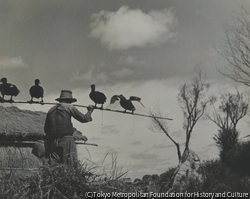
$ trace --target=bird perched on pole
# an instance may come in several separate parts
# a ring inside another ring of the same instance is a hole
[[[132,105],[132,101],[138,101],[144,108],[144,105],[140,102],[141,98],[134,96],[132,96],[128,99],[127,99],[122,95],[114,95],[111,99],[110,103],[112,104],[116,102],[115,101],[119,100],[120,98],[120,102],[121,108],[122,106],[125,110],[124,112],[128,111],[127,110],[131,111],[132,115],[135,110],[136,110],[133,104]]]
[[[39,98],[37,99],[41,98],[41,102],[40,100],[41,104],[43,102],[44,90],[39,84],[41,83],[39,79],[35,79],[35,85],[34,85],[30,88],[29,92],[31,96],[31,100],[29,101],[30,103],[34,102],[33,99],[34,98]]]
[[[105,103],[107,98],[104,93],[100,92],[95,90],[95,86],[93,83],[91,86],[91,91],[89,95],[90,98],[93,102],[94,100],[95,106],[96,108],[97,106],[95,105],[100,104],[101,104],[101,108],[100,106],[101,110],[103,108],[103,104]]]
[[[5,78],[1,78],[0,82],[2,82],[2,84],[0,86],[0,90],[2,97],[2,99],[0,100],[4,101],[8,101],[13,102],[13,96],[17,96],[18,95],[20,91],[19,90],[15,85],[8,83],[7,82],[7,78],[3,77]],[[11,96],[10,99],[11,100],[5,100],[4,97],[5,95],[9,96],[7,95]]]

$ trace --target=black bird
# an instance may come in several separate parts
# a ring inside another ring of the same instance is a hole
[[[131,111],[132,115],[135,110],[136,110],[133,104],[132,105],[132,101],[138,101],[144,108],[144,105],[140,102],[141,98],[134,96],[132,96],[128,99],[127,99],[122,95],[114,95],[111,99],[110,103],[112,104],[116,102],[115,101],[119,100],[120,97],[120,104],[125,110],[124,112],[128,111],[127,110]]]
[[[92,101],[94,101],[95,105],[95,108],[97,104],[101,104],[101,108],[103,108],[103,104],[105,103],[107,98],[106,97],[104,93],[97,91],[95,91],[95,86],[93,83],[91,86],[91,91],[89,95],[89,96]]]
[[[29,92],[31,96],[31,101],[30,99],[31,104],[33,101],[34,103],[33,98],[39,98],[37,99],[41,98],[41,103],[43,102],[44,90],[39,84],[40,84],[40,80],[39,79],[35,79],[35,85],[34,85],[30,88]]]
[[[3,77],[5,78],[1,78],[0,82],[2,82],[2,84],[0,86],[0,91],[2,96],[2,100],[5,101],[4,97],[5,95],[9,95],[11,96],[9,101],[13,101],[13,96],[17,96],[18,95],[20,91],[19,90],[15,85],[8,83],[7,82],[7,78]]]

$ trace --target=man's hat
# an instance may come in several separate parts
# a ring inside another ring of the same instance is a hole
[[[2,77],[4,78],[1,78],[0,82],[6,83],[7,82],[7,78],[6,77]]]
[[[61,93],[59,98],[58,98],[54,100],[61,101],[65,101],[71,103],[75,102],[78,100],[72,97],[72,91],[68,90],[61,90]]]

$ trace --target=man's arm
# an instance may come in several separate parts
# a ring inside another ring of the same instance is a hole
[[[82,123],[84,123],[92,121],[92,119],[91,115],[94,109],[94,107],[92,106],[88,106],[87,109],[88,110],[86,114],[81,113],[76,107],[72,106],[71,105],[70,110],[71,112],[73,117],[77,120]]]

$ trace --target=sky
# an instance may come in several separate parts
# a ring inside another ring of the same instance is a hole
[[[89,96],[91,84],[95,84],[97,90],[103,92],[108,98],[103,108],[123,110],[118,103],[110,104],[110,98],[114,95],[122,94],[126,97],[137,96],[141,98],[145,108],[135,101],[136,113],[148,114],[150,110],[160,109],[163,116],[172,118],[172,121],[166,121],[171,136],[180,144],[182,151],[185,140],[185,132],[182,127],[183,115],[177,100],[180,86],[189,82],[195,77],[197,68],[201,65],[206,75],[206,81],[211,84],[209,93],[214,94],[218,97],[226,91],[233,92],[237,89],[247,91],[246,87],[236,83],[220,74],[217,69],[227,64],[224,58],[216,51],[222,47],[225,27],[232,23],[234,15],[242,7],[250,7],[249,0],[156,0],[71,0],[46,0],[42,1],[34,0],[0,0],[0,69],[2,77],[7,77],[9,82],[16,85],[21,92],[15,99],[20,100],[30,100],[29,89],[37,78],[41,80],[41,85],[45,91],[44,102],[54,102],[59,96],[61,90],[68,89],[73,91],[73,97],[78,98],[76,104],[87,105],[94,105]],[[103,168],[108,174],[113,160],[117,156],[117,166],[124,171],[129,171],[126,177],[136,178],[148,174],[160,174],[172,167],[177,166],[178,162],[175,145],[162,133],[151,131],[153,124],[149,118],[97,110],[93,111],[93,121],[85,124],[74,121],[74,126],[89,138],[88,143],[97,143],[99,147],[89,146],[79,146],[78,151],[80,160],[88,160]],[[191,139],[190,148],[195,151],[202,161],[218,158],[219,151],[214,142],[213,137],[218,131],[217,126],[203,117],[194,128]],[[51,106],[12,104],[20,108],[47,112]],[[249,118],[245,117],[238,126],[241,132],[240,137],[248,136],[248,128]],[[78,108],[85,114],[86,108]],[[9,103],[2,106],[11,106]]]

